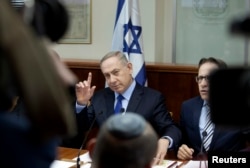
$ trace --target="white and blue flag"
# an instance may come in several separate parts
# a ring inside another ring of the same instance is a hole
[[[115,23],[112,44],[112,50],[114,51],[116,50],[121,51],[126,55],[128,59],[133,65],[133,76],[137,82],[141,84],[142,85],[146,85],[146,74],[145,63],[143,54],[142,33],[142,29],[140,21],[140,17],[139,6],[138,0],[118,0],[118,3]]]

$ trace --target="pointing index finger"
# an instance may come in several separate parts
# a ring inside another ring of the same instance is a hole
[[[89,84],[89,86],[91,86],[92,78],[92,74],[93,73],[89,72],[87,80]]]

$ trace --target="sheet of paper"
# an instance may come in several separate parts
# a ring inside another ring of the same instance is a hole
[[[189,161],[185,166],[184,164],[183,168],[193,168],[197,167],[202,168],[207,168],[208,166],[208,161],[191,161],[193,160]]]
[[[163,164],[159,165],[156,165],[151,168],[165,168],[171,165],[171,164],[176,162],[175,166],[174,165],[170,166],[172,167],[178,166],[176,165],[181,163],[182,162],[177,162],[173,160],[165,160],[164,159]]]
[[[195,161],[191,160],[187,162],[185,162],[183,163],[185,164],[181,164],[184,162],[181,161],[177,161],[177,162],[173,160],[164,160],[163,164],[161,165],[156,165],[151,168],[174,168],[178,165],[179,166],[181,166],[181,168],[194,168],[198,167],[203,168],[207,168],[208,166],[208,162],[206,161]],[[175,163],[173,166],[172,163]]]
[[[71,162],[75,160],[76,161],[77,159],[77,157],[75,158],[70,161],[62,160],[54,160],[51,165],[50,168],[68,168],[73,166],[76,165],[76,162],[74,163],[75,162]],[[84,162],[86,164],[81,165],[81,168],[89,168],[91,167],[91,163],[87,163],[87,162],[91,162],[92,161],[89,155],[89,152],[86,153],[81,155],[80,156],[80,160]]]
[[[80,156],[80,160],[84,162],[91,162],[92,161],[90,157],[89,152],[87,152],[81,155]],[[73,159],[73,160],[77,160],[77,157]]]
[[[89,162],[93,161],[92,160],[90,157],[89,152],[87,152],[81,155],[80,156],[80,161],[83,161],[84,163]],[[81,165],[81,168],[90,168],[91,167],[91,163],[89,163]],[[77,160],[77,157],[73,159],[73,160]]]
[[[190,160],[190,161],[186,163],[187,164],[181,166],[181,168],[192,168],[196,167],[207,168],[208,166],[208,162],[206,161],[196,161]],[[56,160],[51,164],[50,168],[68,168],[72,166],[77,165],[75,163],[61,160]],[[179,166],[184,162],[180,161],[168,160],[164,160],[162,165],[156,165],[151,168],[168,168],[169,166],[174,167]],[[91,162],[92,161],[89,155],[89,153],[85,153],[85,154],[80,155],[80,160],[84,162],[87,164],[85,164],[81,165],[81,168],[89,168],[91,167],[91,163],[86,163],[89,162]],[[75,158],[71,160],[75,160],[78,158]],[[171,165],[175,162],[177,162],[173,165]]]
[[[68,168],[76,164],[77,163],[70,162],[59,160],[54,160],[50,166],[50,168]]]

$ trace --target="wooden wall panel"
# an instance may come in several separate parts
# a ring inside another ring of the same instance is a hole
[[[194,79],[197,74],[197,68],[194,66],[175,65],[171,64],[153,63],[147,63],[146,67],[148,82],[148,86],[162,92],[166,99],[166,103],[168,110],[173,112],[173,116],[175,121],[179,122],[179,116],[181,104],[183,101],[199,94],[198,92],[198,88],[197,84]],[[69,68],[75,73],[79,80],[84,80],[87,78],[88,72],[92,72],[93,75],[92,84],[97,86],[96,91],[105,87],[105,80],[100,70],[99,66],[99,62],[94,60],[86,60],[68,59],[64,59],[64,61]]]
[[[145,67],[147,68],[148,86],[155,89],[161,91],[159,92],[163,93],[166,99],[166,103],[168,110],[173,112],[173,116],[174,120],[178,122],[179,120],[179,116],[181,105],[183,101],[195,96],[199,94],[198,91],[198,87],[196,82],[195,81],[195,77],[197,73],[197,68],[193,66],[194,67],[189,67],[185,66],[168,64],[149,64]]]

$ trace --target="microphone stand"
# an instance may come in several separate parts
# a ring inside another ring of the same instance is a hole
[[[79,149],[78,156],[77,154],[76,167],[79,168],[80,168],[80,164],[81,160],[80,162],[80,156],[82,149],[86,142],[88,138],[90,132],[93,127],[97,117],[98,116],[103,113],[102,111],[96,115],[95,116],[95,117],[92,122],[90,126],[84,139]]]
[[[208,132],[204,131],[202,133],[202,139],[200,151],[197,155],[197,159],[201,162],[199,164],[199,168],[201,168],[201,165],[204,160],[205,166],[206,168],[206,163],[207,157],[203,151],[204,142],[206,135],[207,137],[207,133]]]
[[[200,151],[197,155],[197,157],[200,161],[201,158],[203,160],[207,158],[203,156],[205,155],[204,154],[203,149],[205,137],[207,136],[207,132],[205,131],[203,131],[202,134],[202,139]]]

